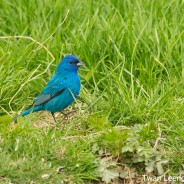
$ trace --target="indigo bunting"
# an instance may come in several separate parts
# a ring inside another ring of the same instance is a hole
[[[78,68],[85,63],[82,62],[76,57],[72,55],[66,55],[62,61],[59,64],[56,70],[56,72],[46,86],[42,91],[35,99],[32,105],[30,106],[24,111],[21,114],[14,118],[14,121],[17,122],[17,117],[20,116],[24,116],[30,113],[44,110],[47,111],[51,112],[55,122],[56,122],[54,115],[55,112],[58,112],[63,110],[71,104],[79,94],[81,86],[80,77],[78,74]]]

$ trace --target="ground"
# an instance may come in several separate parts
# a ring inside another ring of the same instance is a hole
[[[169,178],[175,182],[181,183],[184,172],[184,158],[183,154],[184,148],[184,95],[183,86],[184,82],[183,47],[184,34],[183,27],[183,1],[177,0],[147,1],[143,0],[129,1],[87,1],[81,0],[73,1],[47,0],[39,1],[9,0],[0,2],[1,25],[0,30],[0,68],[1,74],[0,79],[0,183],[92,183],[143,183],[144,179],[146,183],[150,182],[162,183]],[[11,120],[24,109],[31,104],[35,96],[39,94],[54,73],[58,64],[64,55],[71,52],[85,62],[86,66],[79,70],[82,86],[79,99],[69,107],[68,111],[75,110],[67,119],[58,112],[57,117],[57,124],[53,123],[52,115],[46,112],[33,113],[25,117],[19,117],[17,125]]]

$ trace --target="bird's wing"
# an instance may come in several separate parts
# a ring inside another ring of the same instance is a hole
[[[38,95],[34,101],[33,105],[34,103],[34,107],[35,106],[43,104],[47,102],[55,97],[60,94],[66,89],[64,88],[61,89],[57,89],[59,90],[54,93],[50,94],[46,94],[42,93]]]
[[[45,103],[62,93],[66,88],[66,78],[62,77],[64,78],[58,78],[55,76],[53,76],[53,77],[42,91],[35,99],[32,105],[27,108],[28,110],[31,107],[40,105]]]
[[[55,75],[49,82],[39,95],[35,98],[34,103],[34,105],[39,105],[47,102],[58,95],[62,93],[66,88],[66,78],[64,77],[60,77],[59,75],[59,77]]]

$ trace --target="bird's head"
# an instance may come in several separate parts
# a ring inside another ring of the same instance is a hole
[[[62,72],[63,70],[71,72],[78,71],[78,68],[84,64],[84,63],[79,60],[76,56],[72,55],[66,55],[63,59],[59,64],[57,70],[57,72]]]

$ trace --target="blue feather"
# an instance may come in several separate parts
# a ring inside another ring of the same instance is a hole
[[[32,105],[28,107],[25,111],[24,111],[18,116],[24,116],[32,112],[35,112],[43,110],[51,112],[54,118],[54,112],[58,112],[63,110],[71,104],[79,94],[81,86],[80,79],[80,78],[78,74],[78,69],[83,63],[76,57],[72,55],[68,55],[64,57],[64,58],[59,64],[57,68],[56,72],[46,86],[38,96],[34,100]],[[16,123],[17,117],[13,119]]]

